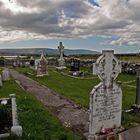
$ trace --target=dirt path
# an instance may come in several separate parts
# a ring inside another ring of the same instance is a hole
[[[88,134],[88,123],[89,117],[88,112],[89,111],[85,110],[71,101],[68,100],[58,94],[52,90],[46,87],[41,85],[37,82],[13,70],[10,70],[10,72],[12,76],[15,80],[19,81],[21,86],[26,90],[28,91],[38,98],[49,110],[55,114],[66,127],[71,127],[74,132],[78,133],[82,136],[86,138],[87,138]]]

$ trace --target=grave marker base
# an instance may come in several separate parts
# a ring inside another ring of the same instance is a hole
[[[88,137],[88,140],[116,140],[117,135],[123,131],[124,131],[124,129],[121,125],[121,127],[114,129],[112,129],[114,130],[108,133],[99,133]]]

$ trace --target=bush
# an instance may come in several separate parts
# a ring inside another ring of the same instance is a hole
[[[0,105],[0,133],[4,133],[5,131],[9,129],[9,127],[11,124],[11,113],[10,109],[11,111],[10,107],[7,106],[9,105]]]

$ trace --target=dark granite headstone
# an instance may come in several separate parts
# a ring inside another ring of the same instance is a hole
[[[71,64],[70,71],[80,71],[80,60],[78,59],[72,58],[71,60]]]
[[[35,65],[35,61],[33,57],[31,57],[30,60],[30,65],[33,66]]]
[[[140,69],[138,69],[137,72],[137,81],[136,94],[136,98],[135,103],[136,105],[140,105]]]
[[[0,66],[4,67],[5,66],[5,62],[3,57],[1,57],[0,60]]]

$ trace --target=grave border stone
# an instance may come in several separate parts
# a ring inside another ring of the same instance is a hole
[[[11,94],[10,93],[9,98],[7,98],[7,100],[11,100],[11,104],[12,114],[12,122],[11,131],[9,134],[8,132],[3,134],[0,134],[0,138],[7,137],[8,137],[12,134],[14,134],[18,136],[22,136],[22,126],[19,125],[17,113],[17,108],[16,99],[16,95],[15,94]],[[5,100],[6,98],[1,98],[1,100]]]

